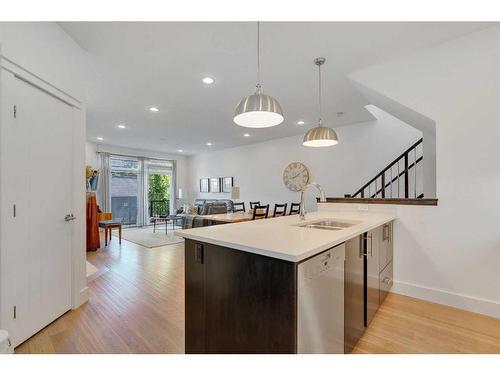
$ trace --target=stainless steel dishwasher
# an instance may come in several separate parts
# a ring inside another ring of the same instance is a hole
[[[297,353],[344,353],[344,276],[345,244],[341,244],[299,264],[297,281],[298,285]]]

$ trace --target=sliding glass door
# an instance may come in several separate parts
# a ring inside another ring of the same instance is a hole
[[[146,184],[147,210],[147,219],[148,223],[152,217],[164,217],[170,214],[171,210],[171,204],[172,174],[173,170],[171,161],[153,160],[145,160]]]
[[[103,154],[103,164],[105,172],[101,192],[104,211],[111,211],[114,219],[122,220],[124,225],[131,226],[141,226],[150,224],[152,217],[164,217],[175,211],[175,162],[173,161],[108,154]]]

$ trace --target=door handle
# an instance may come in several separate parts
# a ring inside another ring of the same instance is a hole
[[[367,255],[373,256],[373,235],[371,233],[367,233],[365,237],[364,234],[361,238],[363,239],[361,240],[366,240],[367,246],[368,248],[368,239],[370,243],[370,252],[367,251],[366,254]]]
[[[359,236],[359,258],[363,258],[365,255],[364,251],[363,250],[364,247],[363,244],[364,237],[362,236],[363,235]]]
[[[64,219],[67,222],[75,220],[77,218],[72,214],[67,214]]]

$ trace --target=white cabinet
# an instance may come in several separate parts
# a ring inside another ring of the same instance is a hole
[[[73,136],[76,108],[6,70],[1,68],[0,173],[0,318],[1,328],[8,330],[13,344],[17,345],[70,309],[72,304],[72,253],[74,223],[65,219],[65,215],[74,213],[74,170],[73,159],[74,151]]]

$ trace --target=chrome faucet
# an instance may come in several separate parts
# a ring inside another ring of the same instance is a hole
[[[306,185],[302,191],[301,189],[300,196],[300,220],[305,220],[305,204],[304,200],[305,196],[305,192],[309,187],[313,186],[317,188],[320,194],[320,202],[326,202],[326,200],[324,192],[320,185],[317,183],[313,182]]]

